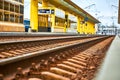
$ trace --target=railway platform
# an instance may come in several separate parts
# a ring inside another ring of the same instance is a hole
[[[107,52],[106,56],[102,65],[98,74],[97,73],[97,77],[93,80],[120,80],[120,75],[119,77],[120,71],[120,51],[119,53],[120,45],[120,37],[118,36],[116,36],[111,45]]]

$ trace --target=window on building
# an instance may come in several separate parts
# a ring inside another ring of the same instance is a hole
[[[23,3],[25,1],[23,0],[19,0],[19,2]]]
[[[14,22],[14,14],[10,14],[10,22]]]
[[[14,4],[10,4],[10,11],[14,12]]]
[[[23,23],[23,16],[20,16],[20,23]]]
[[[15,5],[15,12],[19,13],[19,6],[17,5]]]
[[[16,0],[14,1],[18,1],[20,0]]]
[[[20,13],[23,14],[24,12],[24,8],[21,4],[20,6]]]
[[[0,0],[0,9],[3,9],[3,0]]]
[[[0,21],[3,21],[3,12],[0,12]]]
[[[9,21],[9,13],[6,13],[5,11],[4,16],[4,21]]]
[[[19,16],[15,15],[15,23],[18,23],[19,22],[18,18],[19,20]]]
[[[5,10],[9,10],[9,3],[8,2],[4,2],[4,8]]]

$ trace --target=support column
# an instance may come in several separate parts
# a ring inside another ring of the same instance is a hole
[[[30,24],[32,31],[36,32],[37,30],[38,32],[38,0],[31,0],[30,9]]]
[[[46,27],[48,27],[48,15],[45,17],[47,17],[46,22]]]
[[[87,34],[87,28],[86,23],[85,21],[84,28],[84,33]]]
[[[69,15],[68,17],[68,12],[65,12],[65,23],[64,32],[67,32],[67,27],[69,27],[69,17],[68,19]]]
[[[80,17],[77,17],[77,32],[80,33],[80,23],[81,25],[80,21]]]
[[[88,34],[88,30],[87,21],[85,24],[86,30],[86,34]]]
[[[95,29],[96,24],[94,22],[93,26],[94,30],[94,34],[96,34],[96,27]]]
[[[55,14],[51,14],[51,20],[52,24],[51,28],[51,32],[54,32],[55,24]]]
[[[84,35],[85,33],[85,23],[84,22],[82,29]]]
[[[93,34],[95,34],[96,33],[95,28],[95,23],[93,26]]]
[[[50,7],[48,5],[48,0],[42,0],[42,8],[46,9],[46,8]],[[45,15],[47,18],[45,22],[46,23],[45,27],[48,27],[48,15]]]

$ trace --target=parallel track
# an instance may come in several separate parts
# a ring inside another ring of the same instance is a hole
[[[92,37],[94,38],[90,37],[65,37],[63,38],[57,38],[47,39],[33,40],[18,41],[12,42],[4,42],[0,44],[0,59],[10,58],[11,57],[15,57],[19,55],[28,54],[33,52],[40,51],[53,48],[61,46],[75,43],[79,42],[83,42],[84,40],[86,41],[91,39],[89,38],[94,39],[98,38],[96,37]],[[1,66],[1,62],[0,64]]]

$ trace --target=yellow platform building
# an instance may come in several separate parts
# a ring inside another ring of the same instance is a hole
[[[74,22],[75,21],[70,20],[69,18],[69,14],[70,14],[74,15],[77,19],[76,22],[77,26],[76,27],[76,31],[81,34],[95,34],[95,24],[100,22],[92,16],[81,8],[74,3],[70,0],[31,0],[30,11],[31,11],[30,22],[31,22],[30,25],[33,31],[42,31],[40,30],[44,31],[46,28],[47,30],[45,31],[55,32],[67,32],[67,29],[70,28],[70,24]],[[60,10],[64,11],[64,18],[59,18],[61,17],[56,16],[56,9],[62,9]],[[43,5],[39,7],[38,4],[39,4]]]
[[[24,32],[25,30],[24,31],[23,19],[24,15],[23,17],[24,13],[24,0],[0,0],[0,32]]]

